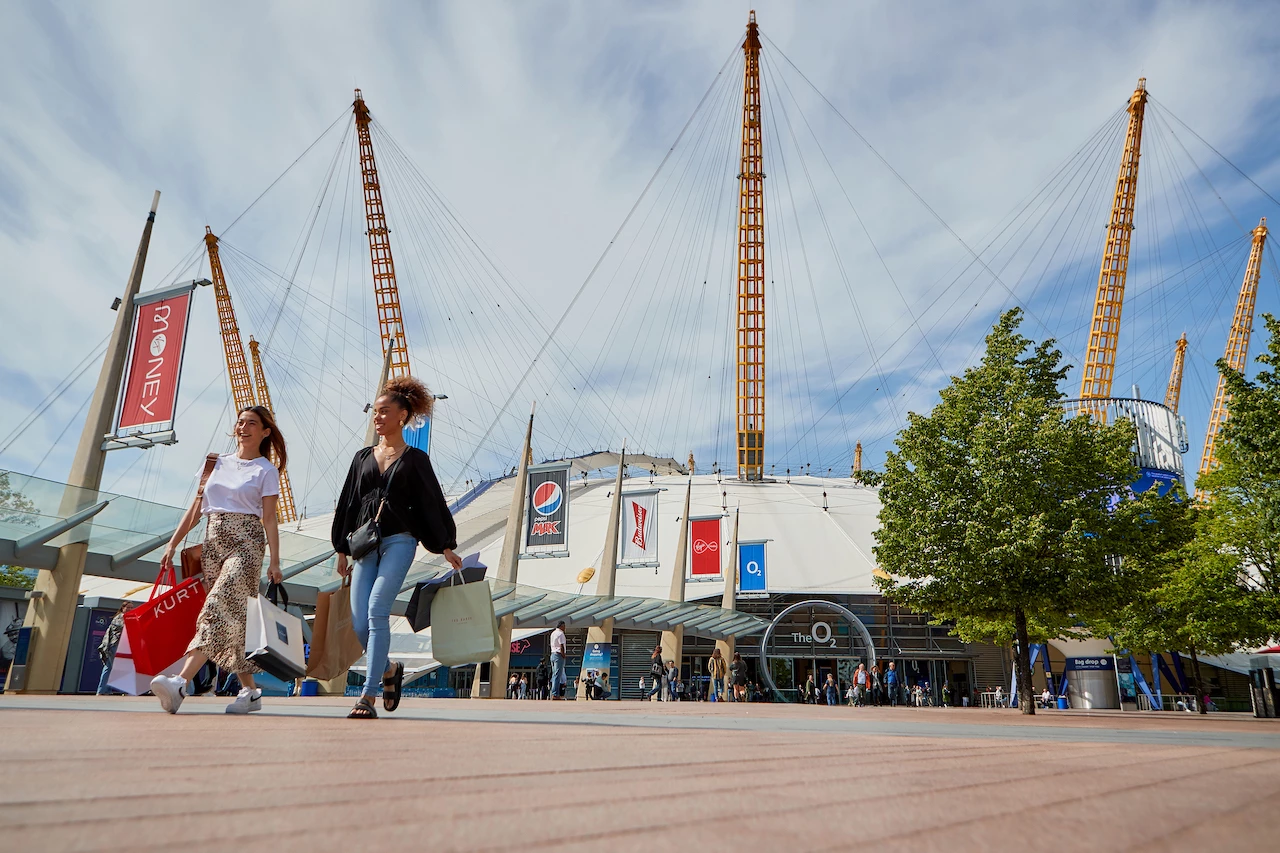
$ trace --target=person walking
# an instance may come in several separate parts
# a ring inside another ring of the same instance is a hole
[[[529,682],[527,677],[525,674],[521,674],[518,689],[518,698],[524,700],[529,698]]]
[[[828,706],[839,706],[839,690],[833,674],[828,672],[824,686],[825,700]]]
[[[856,704],[859,708],[865,706],[867,700],[869,680],[869,675],[864,664],[860,663],[854,677],[854,681],[856,693]]]
[[[517,698],[517,693],[519,681],[519,677],[517,673],[511,673],[506,689],[506,699],[512,699]]]
[[[108,686],[113,666],[115,653],[124,631],[123,617],[134,606],[134,602],[124,601],[113,617],[98,647],[98,654],[103,666],[98,686],[95,695],[109,695],[114,690]]]
[[[725,681],[728,669],[727,664],[722,655],[721,651],[717,646],[708,661],[708,671],[710,678],[710,695],[717,701],[725,701],[727,697],[725,690]]]
[[[813,674],[809,673],[803,688],[802,697],[802,702],[809,704],[816,704],[816,686]]]
[[[234,430],[238,450],[218,457],[213,469],[167,544],[161,558],[162,569],[173,571],[173,556],[186,535],[204,515],[206,522],[200,565],[207,594],[197,620],[196,632],[179,673],[174,676],[157,675],[151,682],[151,690],[165,712],[176,713],[186,696],[185,686],[208,660],[236,676],[241,687],[235,699],[226,709],[226,713],[243,714],[261,710],[261,690],[256,687],[253,675],[261,670],[245,659],[245,638],[248,600],[258,595],[264,550],[271,549],[267,576],[272,583],[281,583],[277,510],[280,476],[287,463],[286,443],[268,408],[254,405],[239,411]]]
[[[885,685],[891,707],[897,707],[899,696],[899,675],[896,670],[895,663],[891,661],[889,664],[884,676]]]
[[[384,711],[392,712],[398,707],[403,687],[403,662],[390,662],[390,610],[403,585],[419,543],[431,553],[442,554],[452,568],[460,568],[462,561],[456,553],[456,526],[427,453],[406,444],[403,433],[406,425],[420,426],[431,415],[435,399],[421,381],[407,376],[389,380],[374,403],[373,422],[379,441],[375,446],[360,449],[354,456],[338,501],[331,530],[331,542],[337,553],[337,572],[344,578],[351,576],[352,625],[366,652],[366,680],[362,693],[348,716],[355,719],[376,719],[374,704],[381,693]],[[351,548],[348,538],[367,523],[376,520],[380,531],[378,545],[350,564]]]
[[[741,702],[746,702],[748,698],[747,693],[747,665],[739,653],[735,651],[729,668],[731,675],[734,701]]]
[[[679,670],[676,666],[674,661],[667,661],[667,676],[666,680],[667,686],[667,700],[672,702],[677,701],[677,684],[679,680]]]
[[[539,663],[535,671],[535,698],[542,700],[547,699],[550,679],[549,666],[547,659],[543,658]]]
[[[872,704],[878,707],[882,704],[883,698],[883,688],[880,670],[878,664],[873,664],[870,671],[870,675],[872,683]]]
[[[550,687],[552,700],[563,700],[566,687],[566,637],[565,628],[566,624],[563,620],[558,622],[556,627],[551,635],[551,682]]]
[[[660,644],[654,648],[651,654],[651,669],[650,674],[653,684],[646,697],[652,702],[656,696],[661,698],[666,671],[662,658],[662,649]]]

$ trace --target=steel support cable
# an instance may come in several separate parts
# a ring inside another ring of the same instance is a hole
[[[885,390],[884,395],[893,411],[895,417],[901,419],[901,414],[893,398],[893,394],[888,385],[888,379],[880,362],[880,356],[876,351],[864,317],[855,297],[847,269],[841,256],[832,232],[828,218],[823,207],[807,163],[799,153],[800,149],[799,141],[795,133],[793,124],[786,109],[785,101],[779,98],[782,115],[787,125],[790,136],[796,149],[805,178],[809,186],[821,222],[847,294],[854,311],[855,316],[867,345],[867,350],[873,365],[880,375],[882,386]],[[798,232],[798,238],[815,305],[815,318],[818,322],[821,338],[831,374],[833,394],[837,389],[836,374],[827,342],[824,325],[822,323],[808,255],[803,236],[803,232]],[[796,211],[798,224],[798,208],[795,203],[785,157],[782,162],[789,193],[791,193],[792,209]],[[842,429],[848,439],[848,429],[843,407],[836,410],[840,413]],[[771,79],[777,76],[773,71],[772,62],[767,62],[766,67],[768,71],[768,75]],[[873,248],[879,257],[879,252],[864,227],[868,242],[872,243]],[[817,142],[819,150],[830,168],[831,163]],[[838,177],[832,169],[838,185],[843,189]],[[845,192],[846,200],[853,209],[852,202]],[[774,117],[775,127],[775,135],[777,135],[776,113]],[[861,220],[854,208],[855,217],[861,224]],[[914,323],[915,319],[908,308],[908,314]],[[851,458],[853,449],[850,445],[848,449]]]
[[[836,114],[891,173],[950,235],[973,257],[975,261],[995,279],[1014,301],[1018,301],[1013,291],[951,227],[924,199],[835,106],[775,43],[766,36],[768,42],[814,91]],[[1024,311],[1048,334],[1050,329],[1033,313],[1024,307]]]
[[[404,169],[407,197],[413,204],[406,204],[409,219],[419,226],[408,230],[416,251],[410,258],[420,263],[433,255],[423,246],[421,236],[433,229],[444,238],[439,245],[439,254],[446,262],[449,272],[444,268],[433,270],[420,266],[424,276],[424,282],[430,289],[436,280],[464,280],[500,307],[501,295],[489,290],[483,270],[472,262],[472,256],[466,252],[467,243],[456,239],[460,227],[456,218],[442,218],[436,215],[431,195],[424,191],[424,186],[415,186],[414,175],[418,175],[425,186],[426,180],[398,146],[393,143],[383,148],[392,153],[387,159],[389,176],[400,177],[400,169]],[[440,296],[448,306],[446,317],[456,314],[464,325],[471,309],[452,303],[453,289],[443,289]],[[489,368],[488,378],[473,374],[472,388],[500,387],[490,363],[486,362]],[[480,394],[480,398],[489,403],[492,410],[497,410],[487,396]],[[576,424],[569,420],[569,431],[577,432]],[[473,247],[477,245],[464,230],[462,236],[468,238]],[[496,269],[487,258],[482,258],[490,269]],[[385,129],[380,129],[379,140],[384,141]],[[440,205],[448,213],[447,202],[440,201]],[[523,328],[517,323],[510,323],[515,330]],[[545,435],[544,431],[535,428],[535,433]],[[471,360],[464,360],[461,366],[466,367]]]
[[[813,404],[815,397],[810,382],[807,356],[804,349],[804,338],[799,327],[799,296],[795,285],[786,215],[778,182],[766,182],[765,194],[772,194],[776,214],[773,218],[776,223],[775,230],[780,239],[774,245],[780,245],[783,262],[780,277],[778,272],[780,265],[773,264],[774,273],[770,280],[772,286],[779,278],[791,288],[775,288],[775,298],[781,291],[787,291],[787,297],[792,300],[791,310],[783,310],[783,315],[790,323],[790,328],[799,356],[798,360],[792,353],[792,375],[801,377],[805,386],[805,396],[810,422],[816,426],[817,420]],[[771,108],[767,113],[769,121],[762,126],[762,138],[771,128],[773,137],[773,150],[782,169],[782,182],[786,185],[787,197],[790,202],[791,223],[796,233],[814,305],[814,316],[819,325],[823,348],[831,373],[833,393],[835,389],[835,377],[814,285],[812,271],[804,240],[799,208],[796,202],[787,162],[785,139],[778,129],[777,108]],[[766,86],[773,90],[769,66],[762,61],[761,66],[762,102]],[[820,448],[816,437],[807,455],[821,458]],[[790,437],[787,427],[788,422],[784,419],[783,444],[786,445]],[[841,409],[842,428],[847,442],[848,429]],[[784,455],[777,463],[771,463],[771,470],[779,464],[787,465]],[[799,158],[798,142],[792,133],[792,142]],[[813,198],[817,204],[816,191]],[[773,98],[767,102],[772,106]]]
[[[607,256],[617,237],[630,221],[632,216],[677,146],[705,100],[732,60],[740,44],[738,42],[702,98],[678,135],[675,141],[666,153],[634,204],[578,289],[539,350],[537,355],[504,403],[499,416],[507,410],[538,362],[592,280],[596,271]],[[499,418],[496,417],[487,430],[484,437],[464,465],[464,469],[469,468],[479,448],[489,437]],[[456,479],[452,486],[456,491],[457,483]]]
[[[683,191],[693,163],[701,150],[699,143],[705,143],[707,129],[713,125],[713,112],[701,113],[701,121],[693,129],[693,147],[683,149],[672,163],[672,171],[667,173],[653,198],[653,203],[640,222],[619,263],[623,264],[635,249],[656,211],[659,203],[666,199],[655,220],[638,264],[627,285],[622,306],[613,315],[613,322],[609,337],[616,337],[625,323],[632,303],[639,298],[640,291],[639,282],[646,273],[654,255],[652,248],[658,241],[671,217],[678,199],[683,199],[687,205],[690,194]],[[622,388],[626,386],[626,365],[634,363],[635,349],[644,339],[643,329],[631,333],[631,349],[623,363],[624,367],[621,380],[613,382],[612,395],[607,402],[610,409],[614,408]],[[610,287],[616,282],[621,271],[620,265],[606,283],[597,302],[597,311]],[[601,349],[592,368],[591,376],[599,370],[605,350]],[[642,319],[647,316],[647,312],[641,312]],[[588,317],[588,322],[594,315],[594,310]]]
[[[987,251],[1006,235],[1014,224],[1022,219],[1026,212],[1034,206],[1044,206],[1046,213],[1051,207],[1036,204],[1038,199],[1048,198],[1055,185],[1061,183],[1063,187],[1056,194],[1059,198],[1068,186],[1072,185],[1071,178],[1063,182],[1059,180],[1074,166],[1077,175],[1084,164],[1091,162],[1088,152],[1092,148],[1096,148],[1107,135],[1108,128],[1115,123],[1116,118],[1121,115],[1122,111],[1118,111],[1095,131],[1090,140],[1066,160],[1044,183],[1016,208],[1016,212],[1010,216],[1004,226],[999,228],[987,241],[983,252]],[[934,295],[930,304],[924,311],[922,316],[929,313],[934,305],[962,279],[967,269],[974,265],[971,259],[941,292]],[[971,313],[994,284],[989,281],[978,301],[955,327],[948,341],[952,339],[964,325]],[[840,393],[840,397],[846,395],[863,380],[872,369],[868,368]],[[903,329],[889,346],[890,350],[907,335],[909,329]],[[930,331],[936,329],[939,321],[935,321]],[[1041,213],[1039,218],[1043,220],[1045,214]],[[937,285],[930,290],[937,291]],[[950,344],[944,344],[944,348]]]
[[[679,240],[663,253],[660,265],[653,277],[666,290],[651,292],[650,306],[645,312],[647,322],[661,325],[660,335],[656,340],[653,373],[661,383],[673,371],[679,376],[679,365],[686,362],[698,318],[686,306],[684,300],[693,293],[685,284],[697,262],[699,247],[706,245],[708,230],[711,225],[708,212],[714,208],[713,202],[724,182],[723,175],[716,174],[717,153],[723,150],[730,134],[715,121],[709,121],[699,141],[703,144],[691,152],[686,171],[692,184],[685,192],[683,182],[673,191],[672,206],[680,199],[683,206],[673,221],[673,240]],[[646,395],[646,405],[638,414],[637,422],[647,424],[659,397],[653,393]],[[631,377],[624,371],[622,379],[615,387],[615,394],[637,378],[638,360],[632,358],[629,362]],[[664,422],[659,425],[655,446],[667,446],[671,440],[662,429]],[[635,345],[653,339],[642,328],[634,340]],[[654,257],[653,246],[662,239],[662,234],[655,234],[645,257]],[[660,323],[656,306],[665,302],[669,306]],[[678,348],[670,342],[674,337],[682,344]],[[684,326],[676,326],[679,318],[684,320]],[[665,298],[669,292],[675,298]]]
[[[940,359],[921,327],[919,321],[898,284],[880,249],[873,239],[867,226],[833,164],[827,154],[785,77],[775,71],[771,60],[766,60],[770,77],[781,80],[783,87],[790,98],[823,159],[841,191],[857,222],[899,298],[912,324],[920,335],[921,342],[925,345],[939,370],[944,370]]]
[[[6,437],[0,448],[0,454],[7,452],[14,442],[26,432],[52,405],[58,401],[93,364],[104,353],[111,335],[108,333],[61,381],[32,409]]]
[[[455,224],[454,232],[461,230],[462,235],[481,252],[482,260],[501,277],[501,273],[493,262],[483,255],[483,251],[473,237],[462,228],[460,220],[426,178],[412,163],[400,147],[386,132],[384,128],[379,127],[379,139],[384,145],[384,149],[392,153],[387,163],[399,166],[403,163],[406,167],[405,172],[409,176],[404,183],[412,188],[414,184],[413,176],[417,176],[419,185],[416,189],[419,195],[419,201],[435,224],[438,231],[447,234],[451,233],[431,211],[430,199],[434,198],[440,201],[438,206],[448,214],[448,221]],[[520,299],[507,281],[501,281],[507,288],[512,300],[518,303]],[[462,308],[458,307],[453,310],[461,319],[473,312],[467,307],[465,315]],[[540,318],[535,311],[533,317],[540,328],[546,330]],[[477,274],[475,280],[485,287],[486,294],[492,294],[483,283],[484,279]],[[567,350],[556,345],[566,359],[570,357]],[[533,352],[536,340],[529,343],[529,353]],[[455,267],[461,273],[462,267],[456,264],[456,259],[451,256],[451,261],[455,262]],[[573,430],[578,431],[572,419],[567,419]],[[501,297],[489,295],[496,305]],[[523,327],[517,323],[513,326],[518,329]],[[462,254],[459,249],[458,254]]]
[[[1209,143],[1159,100],[1149,94],[1148,97],[1149,103],[1156,105],[1161,113],[1166,113],[1200,142],[1211,151],[1275,205],[1280,206],[1280,201],[1216,148]]]

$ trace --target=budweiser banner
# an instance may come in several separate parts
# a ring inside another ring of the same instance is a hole
[[[657,537],[657,515],[658,489],[633,492],[622,492],[622,519],[621,554],[619,565],[658,566]]]
[[[146,426],[160,428],[173,422],[185,343],[191,297],[194,284],[188,283],[178,287],[139,295],[135,300],[131,351],[127,361],[122,386],[122,398],[114,433],[119,435],[127,431],[147,432]]]
[[[526,554],[567,554],[567,533],[569,494],[568,486],[569,466],[564,464],[529,467],[527,476],[526,523],[525,550]]]
[[[689,537],[691,553],[690,557],[691,575],[694,579],[701,578],[709,579],[720,577],[722,572],[721,561],[721,515],[712,517],[694,518],[689,519],[690,529]]]

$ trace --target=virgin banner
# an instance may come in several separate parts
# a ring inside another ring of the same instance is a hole
[[[658,566],[657,537],[657,504],[659,492],[655,490],[622,493],[622,541],[620,565],[643,566]]]
[[[722,574],[720,545],[721,533],[721,516],[690,519],[691,576],[695,578],[711,578],[718,577]]]
[[[146,431],[139,428],[169,424],[174,420],[177,394],[185,346],[190,303],[194,283],[139,296],[135,301],[131,350],[122,384],[122,399],[114,432],[117,436],[124,430]]]
[[[532,555],[567,554],[567,531],[569,496],[568,482],[569,468],[566,464],[529,467],[527,475],[526,524],[525,545],[526,553]]]

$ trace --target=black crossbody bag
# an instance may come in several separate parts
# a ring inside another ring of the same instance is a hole
[[[347,543],[352,558],[357,560],[376,550],[380,546],[382,539],[380,528],[380,517],[387,503],[390,491],[390,486],[395,474],[395,467],[399,465],[403,454],[392,463],[392,469],[388,477],[384,493],[374,517],[348,535]]]

